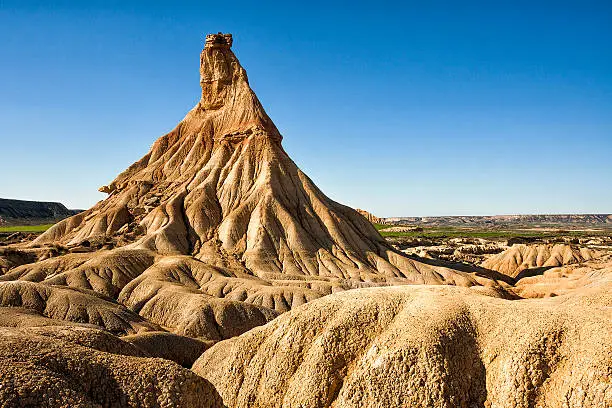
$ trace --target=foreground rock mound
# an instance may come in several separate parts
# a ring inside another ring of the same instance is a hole
[[[612,385],[610,381],[612,366],[612,298],[610,294],[612,283],[608,281],[573,297],[558,297],[554,299],[511,301],[478,295],[467,289],[442,287],[402,287],[363,289],[325,297],[286,314],[271,323],[236,338],[220,342],[204,353],[193,369],[213,384],[228,407],[412,407],[432,406],[447,407],[602,407],[612,405]]]
[[[44,329],[14,329],[0,328],[0,402],[7,407],[41,406],[62,407],[98,407],[102,406],[125,407],[200,407],[205,408],[219,406],[219,397],[207,381],[174,363],[163,359],[142,358],[146,355],[131,345],[102,332],[84,328],[51,328]],[[108,350],[99,351],[102,346]]]

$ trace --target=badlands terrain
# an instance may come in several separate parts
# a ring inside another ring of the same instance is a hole
[[[609,230],[535,232],[431,230],[421,225],[387,225],[328,198],[292,161],[282,147],[283,138],[249,86],[246,73],[233,52],[231,34],[208,35],[200,59],[201,100],[172,131],[156,140],[149,152],[100,190],[109,196],[91,208],[60,221],[40,235],[16,233],[4,237],[0,247],[0,406],[107,407],[602,407],[612,406],[612,269]]]

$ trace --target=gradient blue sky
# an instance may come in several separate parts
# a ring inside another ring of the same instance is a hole
[[[0,34],[2,41],[0,71],[0,197],[60,201],[73,208],[86,208],[105,196],[96,190],[145,153],[156,138],[172,129],[199,99],[199,57],[205,33],[221,31],[234,33],[234,49],[262,103],[283,134],[285,150],[328,196],[348,205],[367,209],[380,216],[475,214],[612,212],[612,1],[483,1],[353,2],[129,1],[0,1]]]

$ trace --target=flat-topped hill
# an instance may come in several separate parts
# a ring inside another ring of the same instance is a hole
[[[565,225],[580,226],[607,226],[612,225],[612,214],[525,214],[521,215],[503,215],[481,216],[443,216],[421,217],[395,217],[381,218],[382,222],[388,224],[411,224],[439,226],[447,225],[452,226],[516,226],[520,225],[529,226],[561,226]]]
[[[0,198],[0,225],[31,225],[47,223],[53,223],[76,214],[82,210],[73,210],[66,208],[63,204],[56,202],[45,202],[21,200]]]

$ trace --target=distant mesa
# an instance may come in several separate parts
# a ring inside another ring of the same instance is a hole
[[[68,217],[77,214],[83,210],[71,210],[66,208],[63,204],[56,202],[44,202],[8,199],[0,198],[0,225],[8,226],[15,225],[32,225],[50,223],[54,223]]]
[[[505,215],[483,216],[444,216],[422,217],[391,217],[383,219],[385,223],[394,224],[413,224],[437,226],[447,225],[448,226],[480,226],[487,225],[491,226],[516,225],[532,225],[551,226],[564,225],[587,226],[608,225],[612,223],[612,214],[527,214],[523,215]]]
[[[603,226],[612,224],[612,214],[533,214],[511,215],[475,216],[436,216],[414,217],[378,217],[365,210],[359,209],[355,210],[371,222],[375,224],[388,225],[412,225],[417,224],[423,226],[524,226],[560,226],[564,225],[571,226]]]

